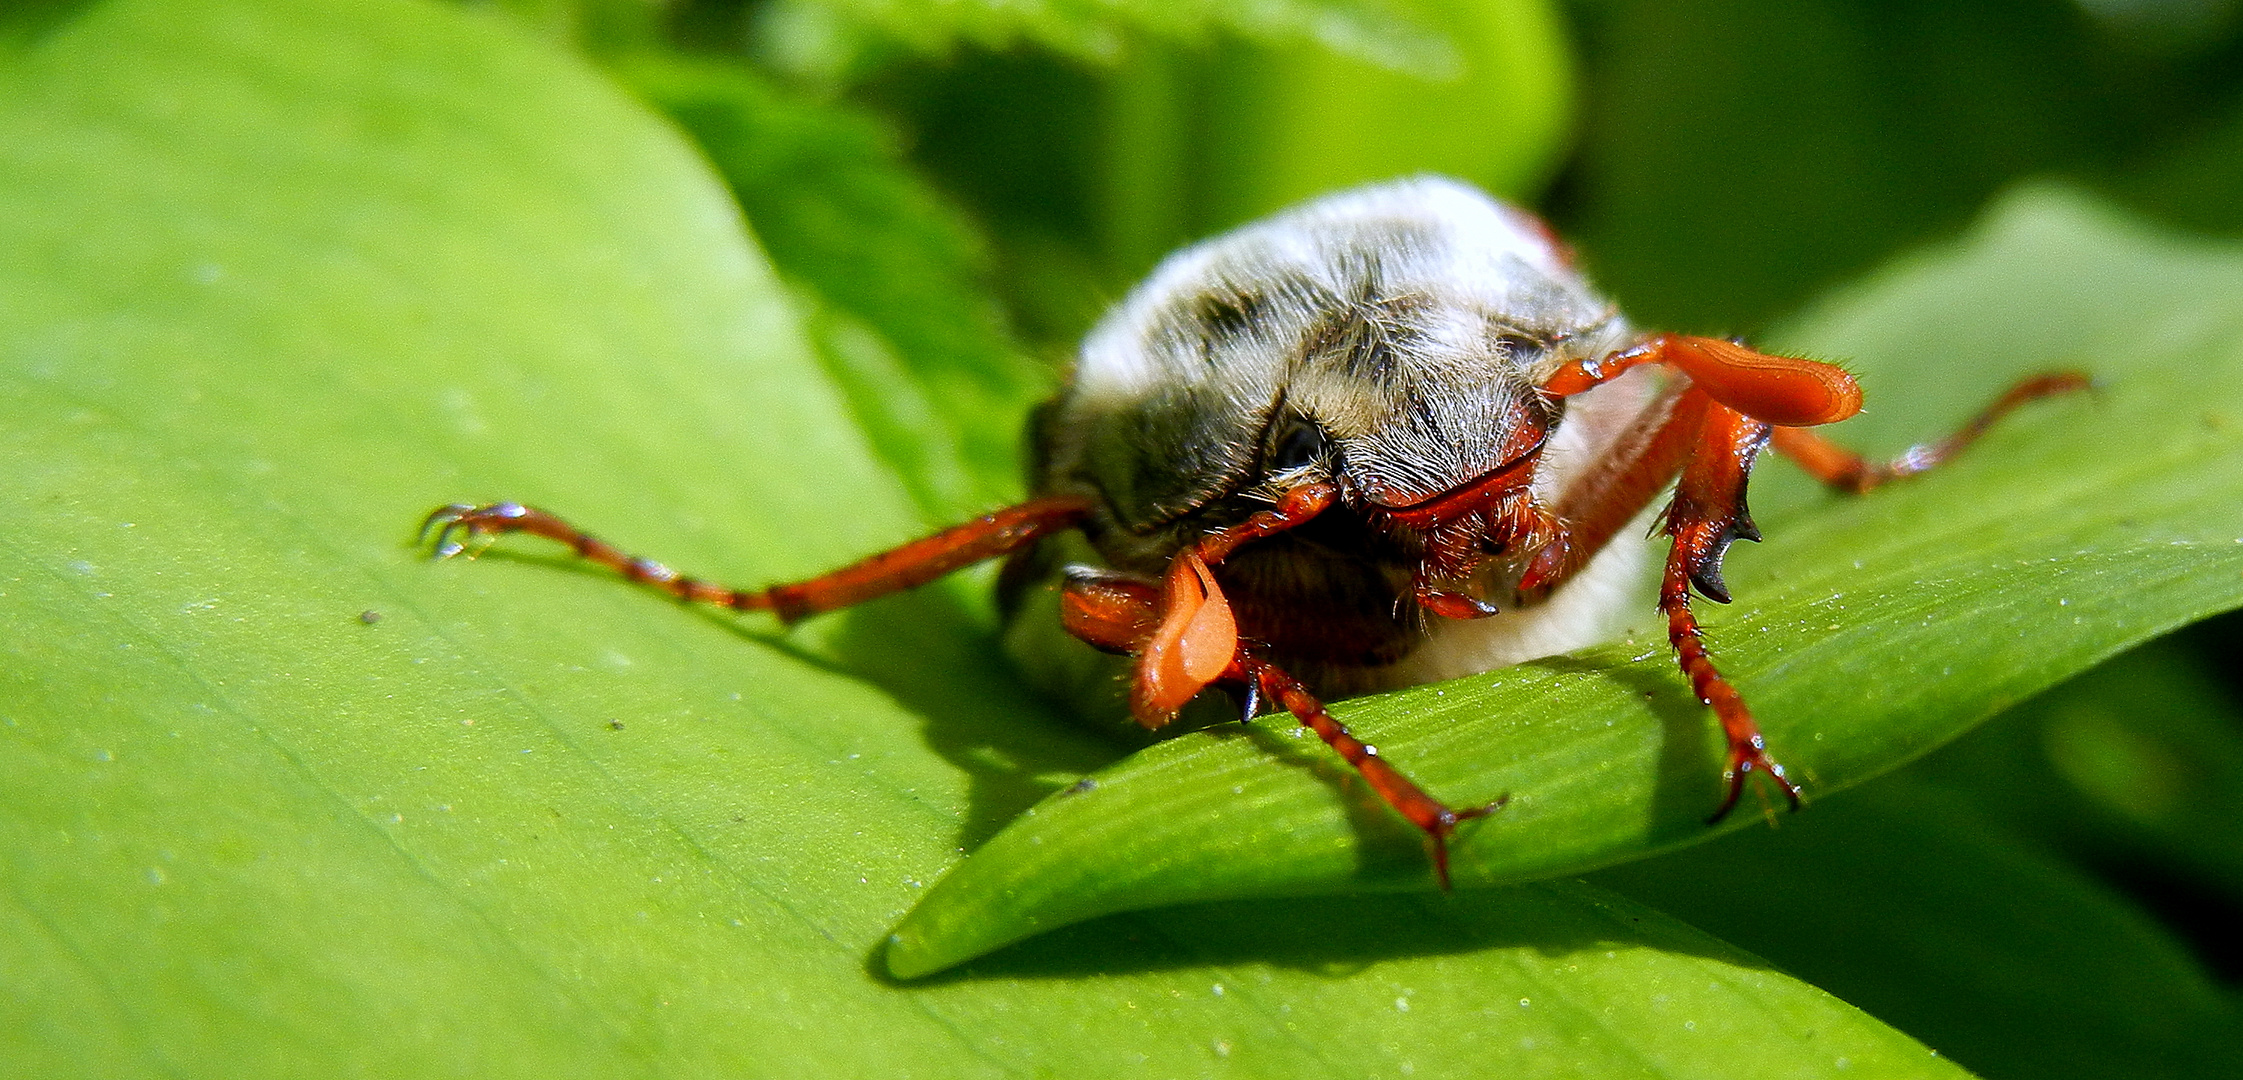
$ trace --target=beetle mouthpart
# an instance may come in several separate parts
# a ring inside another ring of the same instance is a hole
[[[1493,603],[1464,592],[1437,588],[1420,582],[1413,588],[1413,598],[1420,607],[1439,617],[1456,620],[1469,620],[1491,617],[1500,613],[1500,609]]]
[[[1132,713],[1149,728],[1164,726],[1181,708],[1229,667],[1238,648],[1236,624],[1230,606],[1206,564],[1189,548],[1174,558],[1161,596],[1161,620],[1139,657],[1131,697]]]
[[[1460,519],[1526,487],[1532,480],[1534,464],[1538,461],[1544,440],[1538,439],[1531,447],[1478,478],[1453,488],[1407,503],[1392,502],[1390,492],[1366,492],[1367,499],[1378,514],[1397,523],[1422,528]]]

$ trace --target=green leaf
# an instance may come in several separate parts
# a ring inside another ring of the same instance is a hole
[[[2102,385],[2094,395],[2034,405],[1942,473],[1854,500],[1820,496],[1794,476],[1755,499],[1767,544],[1731,556],[1733,606],[1704,612],[1714,656],[1756,709],[1773,748],[1815,794],[1846,788],[1946,742],[1992,714],[2137,642],[2243,602],[2243,256],[2144,233],[2066,195],[2037,190],[2008,201],[1970,241],[1834,304],[1784,339],[1859,367],[1873,412],[1856,430],[1864,446],[1890,452],[1906,437],[1941,434],[2008,380],[2040,368],[2090,367]],[[1165,742],[1097,775],[1091,789],[1043,803],[976,853],[898,926],[888,962],[900,975],[931,972],[1037,932],[1116,911],[1225,898],[1433,888],[1419,840],[1311,737],[1273,722]],[[1459,885],[1485,885],[1573,873],[1706,839],[1721,766],[1708,717],[1693,699],[1660,635],[1640,635],[1622,644],[1345,705],[1335,714],[1437,794],[1460,806],[1510,794],[1506,810],[1463,831],[1451,853]]]
[[[1213,159],[1204,195],[1208,219],[1228,226],[1343,187],[1426,171],[1460,177],[1509,200],[1530,201],[1557,170],[1569,140],[1574,110],[1574,65],[1561,11],[1542,0],[1426,0],[1430,20],[1455,42],[1456,61],[1448,70],[1393,70],[1333,51],[1276,45],[1228,51],[1212,75],[1205,144]]]
[[[826,8],[924,50],[947,50],[962,41],[1000,48],[1023,38],[1086,59],[1111,61],[1122,54],[1132,34],[1194,40],[1219,30],[1257,40],[1314,43],[1322,48],[1401,70],[1454,67],[1455,55],[1419,3],[1408,0],[1271,0],[1248,4],[1222,0],[939,0],[821,0],[790,5],[799,8]]]
[[[1601,872],[1595,880],[1738,942],[1937,1046],[1959,1061],[1990,1076],[2182,1078],[2243,1073],[2243,1013],[2169,933],[2027,835],[2006,826],[1982,807],[1984,778],[1973,774],[1942,784],[1915,768],[1833,798],[1777,829],[1744,831],[1704,847]],[[2016,710],[1988,728],[2026,726]],[[2059,701],[2074,692],[2075,679],[2046,696]]]
[[[1105,253],[1114,264],[1140,274],[1178,245],[1325,193],[1364,183],[1429,172],[1462,178],[1508,200],[1530,200],[1554,174],[1570,136],[1574,93],[1573,64],[1560,13],[1545,0],[1419,0],[1429,22],[1454,42],[1453,58],[1438,67],[1398,69],[1305,42],[1235,41],[1213,49],[1145,48],[1107,75],[1100,194]]]
[[[1019,498],[1018,417],[1052,392],[1052,374],[1020,353],[981,286],[987,259],[981,239],[959,213],[903,164],[897,138],[870,117],[834,104],[791,99],[741,65],[647,54],[612,65],[631,87],[686,128],[729,184],[779,271],[815,296],[808,325],[831,377],[848,398],[851,414],[934,522],[947,523]]]
[[[449,497],[528,497],[711,575],[744,580],[806,573],[916,532],[919,510],[830,381],[721,186],[676,134],[576,63],[455,10],[371,0],[151,0],[90,7],[0,63],[0,521],[0,1061],[21,1075],[430,1076],[1213,1074],[1282,1076],[1441,1075],[1795,1075],[1849,1064],[1874,1076],[1959,1076],[1913,1040],[1719,942],[1599,890],[1560,884],[1464,897],[1191,907],[1071,929],[963,977],[898,987],[873,968],[888,928],[968,844],[1114,752],[1050,718],[997,659],[989,627],[939,588],[779,634],[762,621],[688,611],[519,544],[472,564],[432,564],[408,542],[416,516]]]

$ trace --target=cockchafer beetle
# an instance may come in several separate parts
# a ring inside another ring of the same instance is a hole
[[[1129,711],[1146,729],[1161,729],[1208,686],[1233,690],[1250,720],[1263,700],[1280,704],[1344,758],[1385,802],[1427,834],[1436,879],[1448,886],[1447,842],[1458,824],[1499,804],[1456,810],[1425,792],[1329,715],[1320,698],[1444,679],[1578,648],[1607,636],[1627,609],[1644,545],[1616,540],[1672,484],[1657,530],[1671,539],[1656,601],[1682,669],[1727,736],[1726,790],[1713,819],[1727,815],[1756,771],[1798,806],[1799,787],[1767,749],[1754,717],[1705,649],[1690,594],[1727,603],[1721,559],[1734,539],[1760,539],[1746,508],[1747,479],[1759,451],[1771,445],[1827,485],[1856,494],[1938,465],[2021,402],[2086,385],[2078,373],[2027,378],[1949,438],[1874,464],[1806,429],[1854,416],[1862,399],[1853,377],[1831,364],[1758,352],[1734,341],[1636,331],[1586,283],[1545,224],[1455,181],[1421,177],[1333,195],[1173,254],[1087,337],[1067,387],[1031,421],[1032,498],[810,580],[737,591],[625,554],[545,511],[510,503],[444,506],[426,519],[440,557],[464,551],[461,539],[524,531],[569,544],[579,555],[681,599],[796,620],[923,584],[973,563],[1009,555],[1003,586],[1016,593],[1039,565],[1038,546],[1076,529],[1103,563],[1061,570],[1060,610],[1066,631],[1101,650],[1130,656]]]

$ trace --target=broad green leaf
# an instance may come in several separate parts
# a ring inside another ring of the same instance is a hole
[[[2005,712],[1998,723],[1988,723],[1905,773],[1969,797],[1976,813],[2120,886],[2158,896],[2182,885],[2217,903],[2243,903],[2243,704],[2218,678],[2232,671],[2232,650],[2222,639],[2243,617],[2234,613],[2144,645]]]
[[[577,64],[457,10],[366,0],[151,0],[88,7],[0,63],[0,652],[0,1059],[16,1075],[967,1076],[1036,1074],[1805,1076],[1847,1066],[1877,1076],[1960,1076],[1915,1041],[1738,951],[1628,901],[1569,884],[1452,897],[1198,906],[1073,928],[963,977],[897,986],[877,972],[887,930],[969,844],[1114,752],[1051,718],[998,660],[988,627],[940,588],[780,634],[764,621],[690,612],[518,544],[473,564],[433,564],[407,541],[415,518],[442,499],[513,496],[545,503],[698,571],[745,581],[806,573],[915,533],[920,515],[887,457],[856,427],[722,187],[676,134]]]
[[[1969,412],[1953,388],[1982,401],[2005,381],[2036,369],[2087,366],[2102,384],[2096,394],[2034,405],[1942,473],[1855,500],[1819,497],[1793,477],[1757,501],[1767,544],[1731,556],[1732,607],[1703,606],[1713,654],[1755,707],[1773,747],[1815,795],[1855,784],[1950,740],[1984,718],[2143,639],[2243,603],[2243,253],[2148,235],[2068,196],[2036,191],[2011,200],[1964,246],[1900,271],[1819,313],[1784,340],[1859,367],[1873,415],[1856,429],[1863,446],[1891,453],[1910,435],[1937,435]],[[1434,888],[1419,841],[1311,737],[1279,720],[1162,743],[1095,777],[1085,790],[1045,802],[977,852],[899,925],[888,962],[901,975],[930,972],[1028,935],[1114,911],[1223,898]],[[1662,636],[1642,634],[1622,644],[1345,705],[1335,713],[1438,795],[1464,806],[1509,793],[1510,806],[1462,833],[1451,852],[1459,885],[1487,885],[1571,873],[1706,839],[1721,765],[1710,722],[1675,669]]]
[[[1723,935],[1915,1034],[1967,1066],[1995,1077],[2193,1077],[2243,1074],[2243,1010],[2166,931],[2027,834],[2006,825],[1981,805],[1984,776],[1949,773],[1955,783],[1926,780],[1935,770],[1913,768],[1834,798],[1776,830],[1748,830],[1695,850],[1603,871],[1594,880]],[[2032,727],[2017,709],[1989,727]],[[2059,702],[2074,690],[2069,682],[2046,695]]]

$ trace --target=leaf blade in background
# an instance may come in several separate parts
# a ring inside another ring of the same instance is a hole
[[[627,84],[686,128],[725,178],[780,272],[819,298],[809,324],[828,371],[849,399],[853,418],[889,460],[934,523],[942,524],[1019,499],[1019,416],[1052,392],[1052,372],[1022,354],[985,291],[987,252],[973,226],[903,162],[896,138],[867,116],[840,105],[791,99],[742,64],[638,54],[610,65]]]
[[[1412,0],[1290,0],[1244,5],[1208,0],[1163,3],[1156,0],[1065,0],[1028,4],[980,0],[937,2],[921,0],[793,0],[765,18],[817,23],[819,36],[842,32],[825,24],[834,18],[872,29],[923,51],[948,51],[967,41],[987,48],[1006,48],[1025,38],[1052,50],[1087,60],[1112,62],[1139,36],[1193,41],[1218,31],[1269,42],[1311,42],[1328,50],[1397,69],[1436,68],[1455,62],[1451,46]]]
[[[1205,142],[1211,157],[1199,196],[1204,226],[1227,228],[1338,189],[1425,171],[1459,177],[1509,201],[1530,205],[1560,167],[1574,131],[1576,76],[1562,9],[1541,0],[1451,3],[1427,3],[1429,21],[1452,39],[1457,60],[1448,71],[1393,70],[1327,50],[1273,44],[1228,50],[1216,62],[1209,83]]]
[[[1967,245],[1850,296],[1793,338],[1857,361],[1884,403],[1904,399],[1910,384],[1883,384],[1879,366],[1968,365],[1962,381],[2001,382],[2039,368],[2091,366],[2106,385],[2093,396],[2036,405],[1941,474],[1856,501],[1807,503],[1798,483],[1777,486],[1764,547],[1732,554],[1729,578],[1740,602],[1706,614],[1714,654],[1755,707],[1776,751],[1815,791],[1840,789],[1922,754],[2003,708],[2152,636],[2243,603],[2243,481],[2236,425],[2243,403],[2243,261],[2233,250],[2149,236],[2072,197],[2039,190],[2017,196]],[[1247,737],[1200,734],[1155,747],[1098,776],[1096,791],[1046,803],[985,846],[899,925],[889,962],[900,973],[930,972],[1032,933],[1117,910],[1220,898],[1433,887],[1414,838],[1304,739],[1272,728]],[[1459,883],[1515,881],[1582,870],[1705,838],[1720,766],[1701,714],[1658,637],[1360,702],[1339,714],[1434,792],[1461,805],[1509,792],[1513,803],[1451,847]],[[1946,404],[1930,389],[1916,406],[1885,407],[1872,439],[1906,423],[1935,422]],[[2201,411],[2206,423],[2172,424],[2176,411]]]
[[[1779,829],[1742,831],[1699,849],[1600,871],[1593,880],[1749,946],[1785,969],[1832,990],[1987,1076],[2176,1078],[2230,1074],[2243,1068],[2243,1014],[2190,953],[2143,913],[2062,860],[2046,845],[1988,813],[1983,777],[1943,783],[1935,767],[1888,776],[1829,800]],[[2022,718],[2014,711],[1987,727],[2012,727]]]

